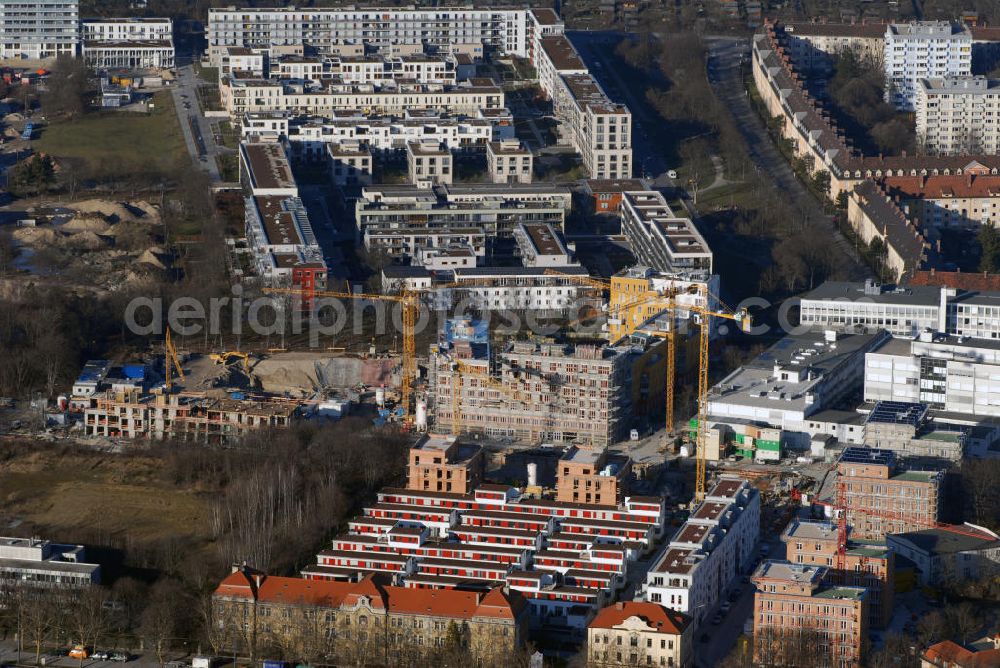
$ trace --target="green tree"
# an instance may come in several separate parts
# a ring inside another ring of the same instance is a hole
[[[15,195],[22,196],[36,194],[49,188],[55,181],[55,165],[53,160],[49,155],[36,154],[16,165],[11,171],[8,178],[8,189]]]
[[[979,270],[983,272],[995,272],[1000,270],[1000,232],[993,225],[983,225],[980,230],[978,236],[978,240],[981,250]]]

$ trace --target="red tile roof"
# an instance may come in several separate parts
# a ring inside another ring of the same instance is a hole
[[[962,668],[995,668],[1000,665],[1000,649],[991,649],[973,652],[949,640],[931,645],[924,653],[924,659],[936,666],[949,667],[954,666]]]
[[[255,585],[252,574],[236,571],[225,578],[216,589],[215,597],[252,599],[256,588],[259,602],[293,605],[297,604],[336,607],[356,605],[361,597],[367,598],[372,609],[385,609],[398,614],[427,615],[465,619],[481,617],[515,619],[528,603],[516,592],[506,594],[499,586],[486,593],[443,589],[420,589],[385,585],[370,574],[357,583],[260,575],[260,585]]]
[[[691,621],[689,617],[681,613],[651,602],[625,601],[606,607],[599,611],[588,627],[610,629],[620,624],[630,617],[638,617],[645,621],[652,631],[668,634],[681,634]]]
[[[993,292],[1000,291],[1000,274],[937,271],[932,269],[928,270],[915,271],[908,283],[914,286],[933,286],[946,287],[975,292]]]
[[[884,179],[883,186],[890,196],[899,195],[906,198],[914,198],[927,199],[976,197],[977,198],[1000,197],[1000,176],[986,175],[966,174],[962,175],[914,176],[890,177]]]

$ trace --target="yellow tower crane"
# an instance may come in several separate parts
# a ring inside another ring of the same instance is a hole
[[[719,304],[720,308],[714,310],[698,304],[676,304],[675,296],[688,290],[671,290],[661,294],[649,295],[635,302],[618,306],[616,311],[629,313],[631,308],[645,304],[654,304],[659,313],[683,311],[693,314],[700,324],[698,374],[696,452],[696,473],[695,500],[699,502],[705,497],[706,474],[707,409],[709,386],[709,346],[712,318],[728,319],[738,323],[741,331],[748,332],[751,327],[751,319],[747,310],[731,310],[717,297],[702,289],[703,303],[707,305],[713,301]],[[666,428],[668,433],[673,430],[674,392],[676,365],[675,318],[671,318],[667,332],[653,332],[657,335],[665,337],[667,342],[665,392],[666,414]]]
[[[416,360],[415,329],[419,306],[419,293],[415,291],[405,290],[398,294],[372,294],[357,292],[325,291],[307,291],[291,288],[265,288],[263,292],[271,294],[284,294],[306,296],[313,298],[330,297],[334,298],[376,301],[387,301],[400,304],[402,312],[403,336],[401,393],[401,406],[403,410],[404,423],[408,424],[412,421],[411,406],[412,387],[416,374]]]
[[[171,329],[167,327],[165,337],[165,358],[164,362],[165,372],[165,388],[168,393],[172,387],[172,372],[175,368],[178,376],[182,381],[185,377],[184,373],[171,338]]]

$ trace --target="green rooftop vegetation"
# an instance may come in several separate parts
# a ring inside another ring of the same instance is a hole
[[[866,590],[864,588],[846,587],[832,587],[817,592],[814,596],[816,598],[840,599],[859,600],[863,598]]]

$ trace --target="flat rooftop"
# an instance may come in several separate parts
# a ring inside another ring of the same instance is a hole
[[[240,147],[245,159],[253,187],[264,189],[292,189],[297,186],[287,157],[281,145],[276,143],[249,143],[243,142]]]
[[[587,68],[570,41],[565,35],[542,37],[541,44],[542,48],[555,68],[560,71],[579,71],[586,72]]]
[[[784,581],[792,583],[806,585],[819,583],[825,574],[826,568],[818,566],[802,564],[795,564],[785,561],[765,560],[758,566],[753,578],[760,578]]]
[[[563,255],[567,253],[567,249],[563,245],[558,236],[558,234],[551,224],[536,224],[524,223],[521,227],[530,241],[536,253],[543,256],[552,255]]]

